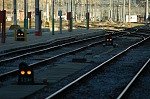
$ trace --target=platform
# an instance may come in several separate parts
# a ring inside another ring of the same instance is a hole
[[[54,35],[53,36],[51,32],[46,32],[46,31],[42,33],[42,36],[36,36],[34,35],[36,34],[32,33],[27,34],[27,41],[15,41],[14,37],[10,36],[7,36],[6,38],[6,42],[4,43],[0,43],[0,53],[1,53],[14,49],[19,48],[26,47],[39,44],[45,43],[57,40],[60,39],[58,40],[73,36],[88,35],[95,35],[104,33],[102,31],[104,30],[100,29],[88,29],[90,30],[82,29],[75,29],[71,32],[69,32],[66,30],[62,31],[62,34],[59,33],[59,31],[55,31]],[[100,31],[102,32],[99,32]]]

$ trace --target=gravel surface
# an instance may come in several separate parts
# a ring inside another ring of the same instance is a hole
[[[138,41],[142,39],[138,37],[120,37],[122,38],[118,38],[115,40],[115,44],[117,44],[117,47],[107,46],[103,47],[102,45],[96,46],[90,48],[85,51],[80,52],[75,55],[71,55],[66,57],[64,57],[55,63],[56,64],[64,64],[66,62],[70,62],[72,58],[77,57],[85,57],[89,58],[87,60],[87,62],[91,63],[87,66],[85,68],[84,66],[82,70],[78,71],[71,75],[70,75],[67,77],[61,80],[57,83],[50,86],[41,91],[40,90],[37,94],[33,94],[35,95],[30,97],[31,99],[35,97],[40,99],[41,98],[45,97],[51,93],[57,90],[61,87],[78,77],[91,69],[104,61],[110,58],[114,55],[118,53],[129,46],[129,45],[133,44]],[[89,53],[91,50],[93,55],[86,55],[88,51]],[[73,97],[69,98],[71,99]],[[79,94],[78,96],[80,96]]]
[[[81,83],[76,84],[76,87],[75,87],[68,91],[64,94],[61,97],[65,99],[78,99],[82,98],[87,99],[103,99],[116,98],[122,90],[132,78],[138,71],[142,66],[149,58],[150,54],[150,46],[149,42],[148,41],[147,46],[141,46],[137,49],[134,49],[130,51],[127,55],[122,58],[121,57],[118,61],[108,65],[106,67],[87,79]],[[140,90],[135,91],[134,98],[131,97],[130,99],[137,99],[138,96],[135,96],[139,93],[136,93]],[[144,91],[144,88],[142,88],[144,93],[150,93],[148,92],[150,91],[146,90]],[[140,95],[141,95],[142,98],[142,92]],[[148,80],[147,84],[149,82]],[[144,94],[143,96],[145,96]]]
[[[129,99],[150,99],[150,75],[149,70],[150,72],[150,66],[149,68],[150,65],[147,65],[147,66],[144,70],[140,76],[133,84],[125,97]]]
[[[23,57],[13,60],[12,60],[8,62],[4,62],[0,63],[1,67],[0,68],[1,69],[0,72],[1,74],[7,72],[11,70],[17,69],[18,67],[18,63],[21,63],[23,61],[29,64],[31,64],[37,62],[38,62],[47,58],[49,58],[62,53],[68,52],[79,47],[83,47],[82,46],[90,44],[92,42],[96,42],[98,40],[103,40],[103,38],[99,38],[89,41],[85,41],[79,44],[74,44],[70,46],[63,47],[52,51],[51,49],[51,51],[47,51],[40,53],[38,53],[30,55]]]

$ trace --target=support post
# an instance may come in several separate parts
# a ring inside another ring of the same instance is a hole
[[[59,23],[60,27],[59,25],[60,31],[61,34],[62,32],[62,16],[61,18],[62,14],[62,11],[60,10],[58,11],[58,15],[60,18],[60,25]]]
[[[149,15],[148,10],[148,0],[146,0],[146,7],[145,5],[146,9],[145,13],[146,12],[145,14],[145,19],[147,25],[148,22],[148,15],[149,17],[148,13]]]
[[[29,29],[31,29],[31,12],[28,12],[29,24]]]
[[[130,16],[131,5],[130,0],[128,0],[128,27],[131,27],[130,19],[131,15]]]
[[[14,25],[17,25],[17,4],[16,0],[13,0],[14,12]],[[17,30],[15,28],[14,30],[14,38],[16,41],[16,34]]]
[[[71,11],[70,24],[70,32],[72,32],[73,25],[72,14],[72,0],[71,1]]]
[[[40,15],[39,8],[39,0],[35,0],[35,36],[41,36],[42,34],[40,30],[40,18],[39,13]]]
[[[110,8],[109,7],[110,11],[109,20],[112,21],[112,0],[110,0],[110,4],[109,6]]]
[[[125,0],[123,0],[123,23],[125,23],[126,22],[125,17],[126,13],[125,12]]]
[[[88,5],[88,0],[86,0],[86,28],[88,31],[89,27],[89,18]]]
[[[16,0],[13,0],[14,10],[14,25],[17,25],[17,9],[16,2],[17,4]]]
[[[4,11],[0,11],[0,25],[2,22],[2,30],[1,43],[5,43],[6,33],[6,10],[2,10]],[[1,28],[1,27],[0,26],[0,28]]]
[[[54,0],[52,2],[52,35],[54,35]]]
[[[29,1],[25,0],[24,1],[24,28],[27,29],[28,28],[28,24],[27,13],[27,2]]]

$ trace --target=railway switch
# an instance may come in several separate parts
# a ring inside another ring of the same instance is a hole
[[[34,84],[34,75],[33,68],[28,66],[27,63],[23,62],[22,61],[19,65],[18,79],[18,84],[21,85],[25,85]]]

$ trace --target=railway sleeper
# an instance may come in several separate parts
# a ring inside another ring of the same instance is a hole
[[[72,62],[79,63],[84,63],[88,60],[85,58],[74,58],[73,57]]]

